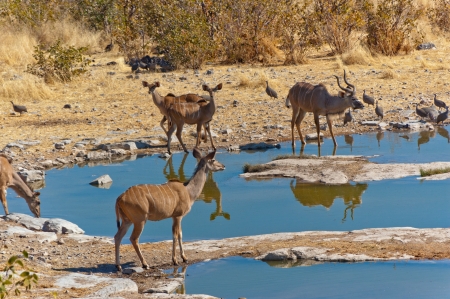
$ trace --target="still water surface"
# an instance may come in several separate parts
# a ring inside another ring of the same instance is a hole
[[[289,143],[283,143],[280,149],[235,153],[219,152],[215,158],[227,166],[224,171],[212,174],[208,179],[203,192],[191,211],[183,220],[183,240],[212,239],[279,232],[293,232],[309,230],[349,230],[379,227],[409,226],[421,228],[450,226],[450,219],[447,213],[450,209],[450,201],[446,195],[450,190],[449,181],[421,181],[414,177],[402,179],[337,186],[310,185],[298,184],[295,179],[247,180],[239,177],[244,163],[266,163],[278,155],[293,153]],[[76,167],[47,171],[46,186],[41,192],[41,217],[62,218],[78,224],[87,234],[113,237],[116,232],[114,205],[116,198],[130,186],[145,183],[164,183],[169,178],[186,179],[192,174],[196,161],[191,154],[178,153],[167,161],[155,155],[121,163],[92,167]],[[380,163],[393,162],[415,162],[450,161],[450,145],[445,134],[421,133],[398,133],[384,132],[383,134],[353,135],[353,142],[345,141],[348,136],[339,136],[337,154],[344,155],[351,154],[373,156],[372,160]],[[171,240],[171,219],[147,223],[140,242]],[[102,174],[109,174],[114,181],[109,190],[92,187],[88,183]],[[11,211],[30,214],[24,200],[9,195],[8,200]],[[332,141],[326,138],[321,155],[333,154]],[[306,144],[304,154],[317,154],[317,144]],[[423,143],[420,138],[425,138],[429,142]],[[123,242],[129,242],[127,237]]]
[[[403,261],[352,263],[327,263],[310,266],[287,267],[280,263],[270,265],[260,261],[237,257],[196,264],[188,267],[186,271],[185,292],[189,294],[207,294],[223,298],[284,298],[381,298],[448,298],[450,291],[450,261]]]

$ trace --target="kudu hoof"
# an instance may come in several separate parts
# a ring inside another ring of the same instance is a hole
[[[144,269],[149,269],[150,268],[149,265],[145,264],[143,264],[142,267]]]
[[[116,268],[118,272],[122,272],[122,267],[120,265],[116,265]]]

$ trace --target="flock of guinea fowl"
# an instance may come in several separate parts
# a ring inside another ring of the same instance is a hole
[[[156,221],[169,218],[173,219],[172,232],[173,236],[172,261],[174,265],[178,264],[175,253],[178,242],[182,260],[187,263],[187,258],[183,250],[181,220],[188,213],[203,189],[209,171],[220,171],[226,167],[215,159],[216,150],[210,130],[210,124],[216,109],[214,98],[215,93],[222,88],[222,83],[213,88],[203,84],[203,89],[209,93],[209,97],[195,94],[188,94],[177,96],[170,94],[163,97],[155,90],[160,86],[159,82],[150,83],[143,81],[143,86],[148,88],[155,104],[163,116],[160,124],[167,136],[167,148],[170,155],[170,143],[172,135],[176,131],[176,135],[185,152],[189,152],[182,140],[181,134],[184,124],[197,124],[197,141],[192,153],[198,162],[193,175],[187,182],[181,182],[177,180],[170,180],[163,184],[143,184],[130,187],[116,199],[115,209],[118,231],[114,237],[115,243],[115,262],[118,272],[122,270],[120,263],[120,243],[132,224],[133,228],[130,240],[144,269],[150,268],[139,247],[139,239],[147,220]],[[344,71],[345,87],[340,84],[339,77],[335,76],[340,90],[337,96],[331,95],[323,84],[314,85],[306,82],[298,82],[290,89],[285,103],[287,107],[292,107],[291,133],[292,137],[292,146],[295,146],[294,130],[296,126],[303,147],[305,143],[300,129],[300,125],[307,112],[313,113],[318,137],[320,135],[319,116],[325,116],[335,147],[337,146],[332,129],[333,115],[344,115],[344,125],[352,120],[351,109],[364,109],[364,104],[357,99],[355,86],[349,82]],[[27,201],[30,209],[36,217],[40,217],[40,206],[39,193],[33,191],[14,175],[11,166],[5,180],[1,175],[0,182],[3,187],[0,196],[7,215],[6,187],[12,188]],[[434,104],[438,109],[445,108],[445,112],[439,113],[435,107],[425,107],[419,108],[416,104],[416,114],[422,118],[428,118],[438,124],[445,121],[448,117],[448,106],[434,95]],[[214,150],[203,156],[198,148],[202,134],[202,127],[205,132],[204,141],[209,137]],[[366,94],[364,89],[363,100],[365,104],[375,106],[375,114],[383,120],[383,110],[373,98]],[[11,101],[14,111],[21,114],[28,111],[25,106],[16,105]],[[272,89],[266,80],[266,93],[273,98],[278,98],[276,91]],[[0,169],[5,169],[5,165],[10,164],[6,157],[0,156]],[[164,127],[167,120],[168,130]],[[317,144],[320,148],[320,137]]]

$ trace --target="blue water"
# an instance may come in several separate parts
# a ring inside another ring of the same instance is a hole
[[[186,271],[185,290],[187,294],[207,294],[226,299],[243,297],[248,298],[329,298],[409,298],[448,298],[450,293],[450,261],[404,261],[349,263],[327,263],[310,266],[306,266],[287,268],[272,267],[263,262],[239,257],[230,258],[200,263],[188,267]]]
[[[239,177],[244,163],[263,163],[271,160],[278,155],[292,153],[291,143],[283,143],[280,149],[237,153],[219,152],[215,158],[227,166],[224,171],[215,173],[205,187],[203,200],[198,200],[182,223],[184,240],[212,239],[279,232],[293,232],[311,230],[336,230],[340,231],[378,227],[407,226],[422,228],[450,226],[450,217],[446,214],[450,209],[450,200],[445,196],[450,190],[449,181],[421,181],[413,177],[397,180],[390,180],[332,187],[312,185],[307,193],[292,179],[253,180],[249,181]],[[41,190],[42,217],[66,219],[77,224],[90,235],[113,236],[117,232],[114,207],[116,198],[130,186],[143,183],[163,183],[170,177],[184,176],[189,177],[194,169],[196,161],[191,154],[185,157],[183,153],[173,155],[172,162],[153,156],[104,166],[71,168],[47,171],[45,188]],[[450,161],[450,146],[448,140],[437,134],[418,148],[419,133],[409,134],[409,140],[399,137],[402,133],[385,132],[379,147],[376,134],[354,135],[353,146],[346,144],[343,135],[337,138],[338,143],[337,154],[344,155],[350,154],[374,156],[373,160],[380,162],[415,162]],[[171,240],[171,218],[158,222],[148,222],[140,239],[141,242]],[[8,200],[10,211],[30,214],[24,200],[10,195],[14,192],[9,192]],[[102,174],[109,174],[114,181],[110,189],[102,189],[90,186],[89,182]],[[332,140],[325,139],[321,155],[332,154]],[[317,154],[317,144],[306,144],[304,154]],[[178,170],[185,158],[184,173]],[[127,236],[122,242],[129,242]]]

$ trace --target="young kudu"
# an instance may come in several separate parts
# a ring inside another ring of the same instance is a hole
[[[193,156],[199,160],[196,168],[190,180],[184,183],[177,180],[169,180],[167,183],[159,185],[149,185],[145,184],[132,186],[117,198],[115,207],[117,220],[118,230],[114,238],[115,242],[116,268],[121,272],[120,257],[120,244],[129,227],[133,224],[134,226],[130,240],[142,264],[143,268],[148,269],[149,267],[140,250],[138,241],[147,220],[157,221],[171,217],[173,220],[172,230],[173,236],[173,243],[172,260],[175,266],[178,264],[175,254],[176,250],[176,243],[178,242],[180,250],[180,255],[185,263],[187,260],[182,245],[182,235],[181,220],[190,210],[195,201],[199,196],[204,186],[207,176],[210,171],[216,171],[225,169],[224,165],[214,159],[216,151],[212,152],[203,157],[198,149],[194,147]]]
[[[189,94],[178,96],[178,97],[170,93],[163,98],[156,90],[157,87],[160,87],[160,83],[158,81],[151,84],[145,81],[142,81],[143,86],[149,88],[149,92],[152,96],[154,104],[157,106],[163,116],[163,117],[160,123],[161,128],[162,128],[167,136],[168,132],[165,128],[164,124],[168,118],[168,113],[167,111],[173,103],[182,103],[191,102],[193,103],[202,102],[206,103],[206,99],[202,97],[195,94]],[[205,130],[205,138],[206,136],[206,128]],[[171,125],[169,122],[169,129]]]
[[[326,116],[327,122],[335,148],[337,145],[332,129],[332,115],[342,115],[347,108],[359,109],[365,107],[355,96],[356,91],[355,86],[347,82],[345,70],[344,72],[344,80],[348,86],[345,88],[340,85],[338,76],[336,76],[338,86],[342,89],[338,96],[331,96],[323,84],[314,85],[304,82],[298,82],[290,89],[285,103],[288,108],[292,105],[293,113],[291,123],[292,145],[295,148],[294,130],[294,126],[296,126],[303,146],[305,143],[300,128],[301,121],[303,120],[307,112],[313,112],[317,135],[320,136],[319,115]],[[321,146],[319,136],[318,141],[318,146]]]
[[[4,208],[5,214],[7,215],[9,214],[7,202],[6,198],[6,194],[7,188],[11,188],[21,197],[25,199],[31,212],[37,217],[40,217],[40,205],[39,192],[34,192],[22,179],[13,169],[11,165],[11,160],[5,154],[0,154],[0,199]]]
[[[169,118],[172,124],[168,132],[168,153],[171,153],[170,147],[171,137],[176,128],[176,135],[185,152],[188,152],[187,149],[182,140],[181,134],[185,123],[190,124],[197,124],[197,138],[196,147],[198,147],[200,143],[201,131],[202,126],[205,128],[210,138],[212,147],[214,150],[216,149],[214,145],[210,130],[209,122],[211,121],[216,109],[214,97],[215,92],[222,89],[222,82],[212,89],[206,85],[203,85],[203,90],[209,92],[210,96],[210,102],[200,101],[196,103],[173,103],[168,110]]]

